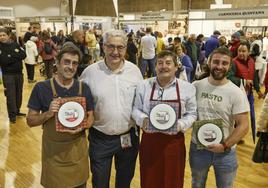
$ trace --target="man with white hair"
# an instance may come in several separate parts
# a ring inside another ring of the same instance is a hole
[[[111,171],[112,160],[114,156],[116,170],[115,185],[116,188],[129,188],[132,178],[133,178],[138,150],[139,140],[134,121],[131,119],[132,105],[134,101],[135,90],[137,86],[142,79],[142,76],[137,66],[130,62],[124,60],[127,44],[127,38],[124,32],[119,30],[112,30],[106,32],[103,36],[103,47],[105,55],[105,58],[91,65],[84,70],[80,77],[91,89],[94,100],[94,110],[95,120],[92,127],[89,132],[89,141],[90,143],[89,152],[91,171],[93,176],[92,181],[93,188],[108,188]]]

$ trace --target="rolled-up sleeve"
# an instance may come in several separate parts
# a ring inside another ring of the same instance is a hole
[[[148,117],[148,116],[144,111],[144,103],[145,94],[146,87],[144,82],[143,82],[137,87],[136,92],[134,103],[132,114],[132,117],[135,121],[138,126],[142,126],[144,118]]]
[[[195,87],[191,84],[189,87],[188,85],[186,90],[186,88],[181,88],[182,91],[185,92],[185,108],[181,108],[186,110],[184,111],[182,111],[182,115],[181,119],[178,119],[178,126],[180,130],[180,131],[185,132],[187,131],[187,129],[191,128],[191,127],[193,123],[197,118],[197,108],[196,95],[196,91]]]

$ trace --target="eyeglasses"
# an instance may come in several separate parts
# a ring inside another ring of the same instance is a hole
[[[68,66],[72,65],[73,66],[78,66],[79,62],[77,61],[72,61],[68,59],[63,59],[62,61],[64,65]]]
[[[162,100],[163,96],[164,90],[163,88],[159,88],[158,93],[157,101],[158,100]]]
[[[105,44],[105,45],[109,51],[115,51],[116,48],[118,52],[122,52],[126,47],[122,45],[118,45],[118,46],[111,44]]]

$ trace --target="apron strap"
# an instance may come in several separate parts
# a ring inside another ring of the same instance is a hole
[[[56,91],[53,79],[52,77],[50,80],[50,82],[53,94],[53,97],[57,98],[56,97],[58,96]]]
[[[177,100],[175,100],[179,103],[178,118],[181,118],[181,102],[180,98],[179,85],[177,80],[176,82],[176,86]],[[154,81],[152,88],[150,97],[150,101],[154,101],[153,98],[156,83]],[[163,100],[164,102],[168,102],[168,100]]]
[[[154,81],[152,88],[150,97],[150,101],[154,99],[153,98],[155,87],[155,83]]]
[[[79,81],[79,90],[78,95],[81,96],[82,96],[82,88],[83,84],[82,86],[82,81]]]
[[[178,83],[176,80],[176,87],[177,97],[179,105],[178,118],[181,118],[181,104],[180,95]]]

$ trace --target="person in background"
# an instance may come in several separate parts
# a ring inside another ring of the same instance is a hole
[[[204,64],[205,58],[206,58],[205,56],[204,41],[204,36],[203,34],[199,34],[197,37],[196,42],[198,49],[199,47],[199,52],[200,52],[198,61],[201,66],[201,68]]]
[[[192,70],[191,75],[190,82],[192,82],[195,76],[196,72],[197,65],[200,53],[200,49],[199,49],[197,44],[196,41],[196,36],[195,34],[191,34],[189,38],[185,44],[184,47],[185,45],[186,50],[186,54],[190,57],[193,67],[193,72]]]
[[[210,167],[213,166],[215,174],[217,188],[232,188],[235,178],[238,166],[236,154],[236,144],[248,133],[248,114],[249,108],[246,96],[243,94],[242,90],[225,77],[231,67],[232,56],[230,52],[227,48],[221,47],[214,50],[210,55],[208,62],[210,73],[209,77],[207,77],[201,80],[192,82],[196,89],[197,109],[198,116],[196,120],[212,120],[219,119],[222,123],[223,127],[223,141],[220,143],[211,144],[202,149],[197,147],[198,140],[196,131],[193,128],[189,155],[189,159],[192,176],[192,188],[205,188],[208,174]],[[236,123],[236,129],[234,126]]]
[[[165,49],[170,51],[173,52],[174,50],[173,38],[172,37],[168,37],[167,41],[168,43],[166,47],[165,48]]]
[[[224,36],[220,36],[219,39],[219,47],[224,47],[228,48],[227,41],[226,37]]]
[[[89,50],[89,54],[92,56],[94,61],[97,61],[98,60],[98,56],[96,50],[96,46],[98,42],[95,35],[94,30],[90,28],[91,29],[87,29],[89,30],[85,32],[85,43],[87,46]]]
[[[51,34],[51,39],[54,43],[57,47],[59,43],[58,38],[56,35],[56,32],[52,31]]]
[[[35,83],[36,81],[35,79],[34,81],[35,67],[35,66],[37,62],[38,52],[37,47],[35,42],[39,39],[38,38],[34,36],[33,36],[26,42],[25,47],[26,55],[26,59],[24,60],[26,67],[27,73],[28,83]]]
[[[2,76],[4,89],[4,93],[6,97],[7,110],[10,123],[15,124],[17,116],[25,116],[25,114],[20,112],[21,104],[22,106],[23,79],[23,67],[22,60],[26,58],[26,54],[24,50],[20,47],[18,43],[9,40],[9,30],[5,28],[0,28],[0,65],[2,72]]]
[[[62,45],[65,43],[66,39],[65,35],[64,34],[63,30],[59,30],[57,34],[58,48],[59,49],[61,49]]]
[[[161,32],[157,32],[157,43],[156,54],[160,53],[161,51],[165,49],[165,46],[163,38],[163,34]]]
[[[233,59],[234,58],[237,56],[237,51],[240,44],[240,40],[241,34],[238,32],[236,32],[232,34],[231,39],[229,50],[231,51]]]
[[[141,188],[182,188],[184,180],[185,158],[186,155],[184,139],[184,134],[191,126],[196,119],[196,107],[195,88],[189,83],[183,80],[176,78],[175,74],[178,67],[176,55],[172,52],[165,50],[157,54],[156,71],[157,76],[143,81],[141,82],[136,91],[135,100],[132,115],[137,125],[143,130],[140,148],[140,166]],[[177,116],[174,127],[174,134],[170,135],[167,133],[159,132],[153,133],[149,131],[149,126],[152,126],[149,118],[153,107],[159,104],[168,104],[173,108]]]
[[[71,38],[67,39],[72,42],[79,48],[82,53],[82,59],[78,66],[77,71],[75,76],[76,78],[80,76],[84,69],[91,63],[92,59],[92,54],[91,56],[88,47],[86,45],[85,40],[85,36],[84,31],[80,30],[75,30],[72,34]]]
[[[126,52],[127,55],[125,56],[129,56],[125,59],[135,64],[137,64],[137,57],[136,59],[138,51],[138,50],[133,40],[133,36],[135,35],[128,35],[127,49]]]
[[[27,124],[31,127],[42,125],[43,134],[42,137],[42,160],[41,183],[44,187],[51,188],[61,188],[65,187],[76,188],[86,188],[86,183],[89,176],[89,164],[87,152],[87,142],[85,129],[91,127],[94,120],[93,113],[93,99],[89,87],[85,84],[74,79],[75,72],[82,57],[80,50],[73,44],[69,42],[64,45],[58,54],[56,63],[57,73],[52,79],[39,82],[35,85],[30,96],[28,104]],[[56,131],[56,116],[60,115],[59,110],[60,107],[59,98],[72,97],[77,97],[77,96],[85,98],[85,112],[86,124],[85,128],[79,128],[72,130],[64,130],[64,132],[60,132]]]
[[[205,56],[207,59],[212,51],[220,46],[219,43],[219,39],[218,39],[221,34],[219,31],[216,30],[212,33],[214,34],[210,36],[206,41],[204,45],[205,55]]]
[[[48,32],[47,31],[43,31],[42,36],[42,40],[39,51],[45,65],[45,74],[47,79],[48,79],[52,78],[53,74],[53,67],[55,63],[55,59],[57,54],[57,47],[55,43],[54,43],[50,37]]]
[[[253,59],[249,55],[250,46],[248,42],[243,41],[239,44],[238,49],[238,54],[233,60],[232,68],[231,69],[228,74],[228,78],[239,87],[243,89],[247,95],[250,106],[250,116],[253,139],[255,142],[255,118],[254,101],[253,88],[255,89],[257,93],[259,98],[263,98],[263,95],[260,89],[259,81],[257,73],[255,70],[255,63]]]
[[[132,107],[136,88],[143,78],[138,67],[132,63],[125,60],[124,57],[126,52],[127,42],[127,38],[124,32],[120,30],[110,30],[103,34],[103,47],[105,58],[87,67],[80,76],[81,81],[85,82],[90,87],[93,96],[95,109],[94,110],[95,120],[92,127],[89,132],[89,140],[90,144],[89,151],[90,164],[92,175],[92,188],[105,188],[109,187],[109,183],[111,172],[111,166],[114,157],[116,170],[115,179],[115,188],[130,188],[131,181],[134,175],[136,160],[138,152],[139,139],[135,124],[131,117]]]
[[[145,74],[147,66],[148,64],[149,71],[149,75],[147,75],[148,78],[152,76],[155,76],[155,60],[156,62],[155,50],[157,46],[157,42],[155,37],[151,35],[152,31],[152,29],[148,27],[146,29],[146,35],[141,38],[141,42],[140,45],[142,53],[141,66],[141,72],[143,77],[145,77]]]
[[[36,28],[32,26],[30,26],[29,25],[28,30],[25,34],[23,38],[24,43],[26,43],[29,39],[30,41],[31,36],[36,36]]]
[[[175,47],[175,51],[177,56],[177,62],[180,63],[181,63],[182,67],[181,69],[185,69],[186,75],[187,75],[187,79],[186,81],[190,82],[191,78],[191,73],[193,70],[193,66],[191,60],[189,56],[185,54],[185,48],[181,45],[179,45]],[[179,77],[179,73],[177,70],[176,75],[176,77]]]

